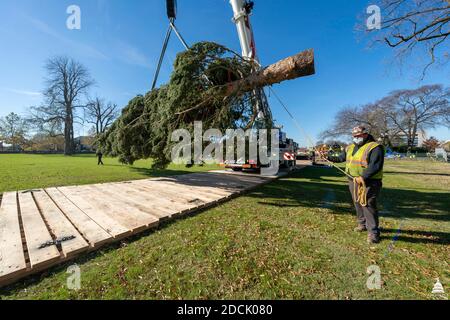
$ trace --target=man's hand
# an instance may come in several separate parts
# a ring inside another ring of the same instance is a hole
[[[361,177],[357,177],[356,176],[355,181],[358,185],[362,185],[365,184],[364,178],[360,176]]]

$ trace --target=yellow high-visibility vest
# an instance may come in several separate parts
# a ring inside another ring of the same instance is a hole
[[[381,145],[375,142],[374,142],[370,142],[361,147],[360,147],[358,151],[353,156],[353,152],[355,147],[354,143],[347,148],[347,155],[346,172],[354,177],[358,177],[362,176],[364,172],[368,167],[368,157],[370,152],[377,147]],[[383,177],[383,170],[380,171],[370,179],[374,179],[381,180]]]

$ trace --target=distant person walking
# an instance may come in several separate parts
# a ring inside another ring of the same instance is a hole
[[[98,165],[104,165],[103,160],[102,162],[103,155],[101,151],[99,149],[96,154],[96,155],[98,159]]]
[[[350,191],[354,200],[357,215],[358,225],[354,230],[360,232],[368,231],[368,243],[372,244],[380,242],[379,215],[377,207],[377,203],[382,187],[384,160],[384,147],[376,142],[373,137],[363,126],[357,126],[352,132],[354,144],[350,145],[347,149],[346,161],[347,159],[346,172],[355,178],[355,180],[349,180]],[[357,194],[359,189],[363,187],[364,195]],[[362,196],[362,201],[356,200]]]

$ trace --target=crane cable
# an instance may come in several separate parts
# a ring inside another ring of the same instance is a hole
[[[185,40],[182,36],[175,24],[175,19],[170,17],[169,22],[169,26],[166,34],[161,53],[159,59],[157,68],[154,77],[152,85],[152,90],[156,88],[157,81],[159,76],[162,65],[168,45],[172,32],[173,31],[182,44],[186,50],[189,50],[189,47]]]
[[[339,167],[334,163],[326,158],[314,145],[315,145],[310,137],[289,110],[285,104],[272,88],[273,87],[269,87],[269,90],[284,109],[291,119],[297,128],[308,141],[311,145],[314,151],[318,153],[320,157],[351,180],[353,181],[353,198],[354,202],[359,204],[365,207],[367,206],[367,188],[364,181],[358,182],[355,177],[352,176],[345,171]]]
[[[167,48],[171,35],[173,29],[171,24],[170,23],[166,34],[161,53],[159,59],[157,69],[156,69],[152,85],[152,90],[154,90],[156,86],[159,75],[164,58]]]

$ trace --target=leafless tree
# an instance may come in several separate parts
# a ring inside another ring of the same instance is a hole
[[[401,133],[406,138],[408,147],[411,148],[414,146],[414,141],[419,130],[424,130],[435,127],[439,125],[450,126],[446,120],[450,114],[450,88],[445,88],[441,85],[427,85],[416,89],[410,90],[400,90],[392,92],[390,95],[380,101],[385,116]]]
[[[95,129],[95,134],[98,135],[105,132],[108,128],[114,121],[117,117],[119,112],[117,105],[112,103],[106,103],[101,99],[97,97],[86,105],[85,112],[85,121],[90,124],[94,125]]]
[[[374,43],[383,43],[395,50],[396,59],[401,62],[410,57],[413,52],[419,54],[426,54],[428,57],[425,62],[421,63],[422,73],[422,80],[431,64],[438,63],[442,65],[447,63],[449,59],[448,47],[444,46],[449,43],[450,27],[450,0],[379,0],[370,2],[376,4],[380,7],[382,16],[381,25],[381,30],[375,29],[368,31],[375,36],[372,39]]]
[[[391,122],[386,116],[381,105],[378,103],[369,104],[358,107],[348,107],[338,112],[332,126],[321,134],[322,139],[349,137],[351,134],[353,128],[359,125],[364,125],[376,139],[381,139],[385,145],[391,145],[392,141],[397,137],[400,132]]]
[[[31,108],[31,119],[33,123],[43,130],[54,135],[63,134],[65,143],[64,150],[65,155],[71,155],[74,151],[74,123],[77,117],[77,108],[83,108],[82,99],[89,89],[94,83],[87,69],[80,63],[70,58],[62,56],[49,59],[46,64],[47,77],[46,80],[46,88],[44,92],[45,102],[43,106]]]
[[[376,139],[381,139],[385,145],[391,145],[398,137],[406,138],[408,148],[414,147],[414,141],[419,130],[424,130],[435,127],[439,125],[449,126],[449,122],[446,121],[450,114],[450,108],[449,104],[450,92],[450,88],[445,88],[441,85],[428,85],[412,90],[404,90],[394,91],[386,97],[372,104],[352,108],[348,107],[343,109],[337,113],[333,125],[321,135],[321,139],[342,137],[351,135],[351,129],[357,125],[365,125],[370,131]]]

